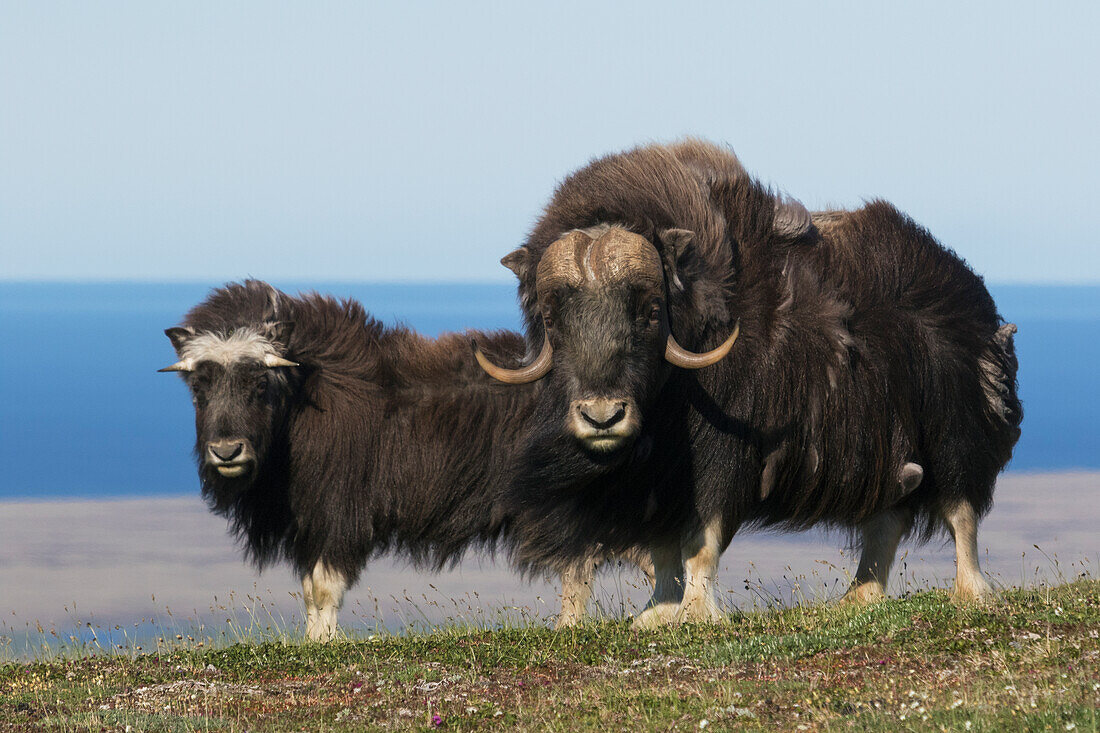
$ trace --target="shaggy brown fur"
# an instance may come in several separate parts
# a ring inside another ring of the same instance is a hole
[[[201,346],[222,359],[196,360],[183,375],[193,394],[196,410],[196,449],[203,495],[213,510],[228,517],[250,556],[259,565],[286,558],[304,578],[334,586],[354,583],[369,557],[389,550],[434,568],[456,561],[470,546],[492,548],[514,528],[500,503],[501,490],[510,483],[513,457],[523,437],[539,386],[509,387],[489,379],[475,364],[468,347],[472,337],[499,363],[517,364],[524,355],[523,339],[516,333],[469,333],[428,339],[402,327],[388,328],[369,316],[357,302],[311,294],[294,298],[255,280],[218,289],[185,316],[183,327],[167,330],[181,357],[195,356]],[[225,443],[237,446],[237,455],[252,458],[245,474],[225,476],[211,450]],[[583,585],[599,555],[594,551],[566,570]],[[575,622],[588,591],[575,587],[566,602],[567,620]],[[295,364],[274,369],[263,367],[264,348]],[[250,358],[232,358],[231,347],[243,350]]]
[[[542,344],[544,327],[535,284],[537,266],[548,246],[568,231],[614,224],[646,236],[663,256],[671,328],[680,344],[699,352],[716,347],[739,321],[742,336],[727,359],[699,372],[645,370],[621,370],[619,389],[637,395],[646,415],[637,448],[612,465],[585,455],[561,433],[558,413],[573,395],[586,390],[574,377],[593,368],[558,361],[573,339],[594,338],[609,344],[639,343],[632,323],[613,323],[600,315],[618,294],[590,294],[569,301],[552,314],[555,324],[591,322],[597,332],[553,332],[555,362],[534,420],[540,432],[528,445],[524,468],[511,496],[516,514],[543,526],[522,539],[521,562],[563,562],[594,539],[615,547],[668,538],[717,521],[728,536],[745,522],[804,527],[824,522],[853,528],[891,506],[912,515],[925,536],[942,525],[945,510],[965,501],[980,517],[991,505],[995,476],[1009,460],[1021,419],[1011,334],[981,281],[961,259],[888,203],[875,201],[858,210],[809,215],[801,205],[773,193],[754,181],[730,152],[691,139],[675,145],[645,147],[595,160],[563,181],[525,245],[503,260],[519,277],[529,345]],[[898,473],[909,460],[924,466],[924,481],[898,504]],[[661,524],[639,507],[652,506],[656,496]],[[693,240],[668,234],[681,228],[695,233]]]

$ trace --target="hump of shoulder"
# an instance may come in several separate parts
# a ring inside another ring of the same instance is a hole
[[[847,213],[845,222],[863,231],[877,231],[885,235],[910,233],[915,229],[921,229],[908,215],[898,209],[893,203],[880,199],[875,199],[868,202],[863,206]]]

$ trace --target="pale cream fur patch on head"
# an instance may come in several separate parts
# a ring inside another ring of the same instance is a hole
[[[240,328],[227,335],[208,333],[202,333],[189,340],[183,348],[180,356],[183,361],[194,365],[203,361],[210,361],[226,365],[240,361],[249,360],[263,362],[269,356],[278,355],[274,344],[253,328]]]

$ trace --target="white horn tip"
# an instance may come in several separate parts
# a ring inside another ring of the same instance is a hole
[[[277,356],[273,354],[267,354],[264,359],[265,366],[273,368],[278,367],[296,367],[300,364]]]
[[[169,366],[156,370],[161,373],[168,372],[188,372],[193,371],[194,363],[189,359],[179,361]]]

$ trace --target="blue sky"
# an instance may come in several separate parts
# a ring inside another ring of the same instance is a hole
[[[648,3],[521,3],[25,2],[0,5],[0,279],[167,279],[217,282],[246,275],[295,280],[507,280],[498,258],[520,243],[559,179],[594,156],[645,142],[694,134],[731,145],[751,171],[815,209],[886,197],[926,226],[993,282],[1100,282],[1100,235],[1093,219],[1100,167],[1100,5],[1093,3]]]

